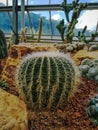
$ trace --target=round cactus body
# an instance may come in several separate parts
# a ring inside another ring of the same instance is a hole
[[[64,100],[68,100],[68,99],[71,95],[73,93],[72,89],[73,90],[76,83],[75,72],[75,70],[71,61],[70,62],[68,58],[66,58],[65,54],[57,52],[36,52],[26,57],[25,56],[17,69],[16,73],[16,77],[17,87],[19,91],[21,97],[24,97],[28,105],[29,103],[33,108],[54,110],[62,104]]]
[[[84,75],[88,72],[89,68],[89,66],[87,65],[81,65],[80,64],[79,69],[82,73]]]
[[[91,99],[87,106],[87,113],[89,117],[90,118],[92,123],[94,124],[92,125],[97,125],[98,127],[98,95],[95,96],[95,97]]]
[[[95,81],[97,81],[98,83],[98,75],[95,76]]]
[[[90,59],[87,58],[81,61],[81,65],[89,65],[91,63]]]
[[[98,67],[91,67],[88,72],[88,75],[92,77],[96,77],[94,76],[98,75]]]

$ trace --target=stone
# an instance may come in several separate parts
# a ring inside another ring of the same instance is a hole
[[[28,128],[27,113],[27,111],[25,103],[22,101],[17,97],[13,95],[8,93],[5,91],[1,89],[0,90],[0,130],[27,130]]]

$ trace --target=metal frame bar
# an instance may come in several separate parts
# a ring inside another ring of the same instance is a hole
[[[21,0],[21,30],[24,29],[25,25],[25,0]]]
[[[62,6],[61,8],[60,4],[52,4],[50,5],[25,5],[25,11],[47,11],[52,10],[50,11],[55,10],[62,10]],[[88,5],[86,9],[84,10],[98,10],[98,3],[88,3]],[[13,6],[1,6],[0,8],[0,12],[3,12],[12,11]],[[17,11],[21,11],[21,6],[18,6]],[[70,4],[69,3],[69,5],[70,5]]]
[[[12,13],[12,30],[14,34],[13,38],[13,42],[14,44],[18,44],[18,13],[17,9],[18,5],[18,1],[17,0],[13,0],[13,4]]]

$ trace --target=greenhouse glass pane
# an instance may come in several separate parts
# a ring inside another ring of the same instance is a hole
[[[40,18],[42,18],[42,33],[43,35],[47,35],[50,34],[50,26],[49,15],[49,11],[44,11],[36,12],[38,11],[35,12],[31,11],[29,12],[30,16],[30,17],[32,24],[34,34],[38,34],[40,21]],[[25,15],[25,27],[26,25],[29,29],[28,31],[30,32],[30,31],[29,20],[27,12]]]
[[[48,3],[53,4],[60,4],[65,0],[26,0],[25,1],[26,4],[27,2],[28,1],[28,4],[31,5],[41,5],[50,4]],[[93,3],[91,2],[95,3],[93,2],[98,2],[98,0],[79,0],[79,4],[80,2],[83,3],[87,3],[85,2],[89,3]],[[72,3],[74,1],[72,0],[67,0],[67,3]],[[19,1],[21,0],[17,0]]]
[[[8,13],[4,12],[0,12],[0,30],[1,28],[4,32],[9,33],[11,32],[11,20]]]
[[[98,15],[98,10],[84,10],[83,12],[82,10],[80,17],[78,18],[78,22],[76,26],[76,28],[84,29],[82,28],[85,26],[87,26],[87,29],[91,31],[95,31],[96,29],[97,24],[98,20],[98,16],[97,13]]]
[[[12,6],[12,1],[14,0],[0,0],[0,6]]]

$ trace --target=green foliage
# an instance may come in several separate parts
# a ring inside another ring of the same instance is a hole
[[[81,12],[85,7],[86,9],[87,3],[83,4],[84,3],[79,3],[79,0],[75,0],[70,4],[67,3],[67,0],[64,0],[61,5],[63,11],[64,11],[66,19],[68,23],[68,28],[66,30],[66,42],[68,43],[72,43],[72,40],[74,36],[74,30],[76,23],[77,25],[78,20],[77,20]],[[70,18],[69,14],[71,10],[72,12],[72,17]]]
[[[91,99],[87,106],[87,113],[93,125],[96,125],[94,126],[98,125],[98,95],[95,96],[95,97]]]
[[[5,80],[0,79],[0,88],[4,90],[9,91],[9,86]]]
[[[37,52],[23,58],[16,72],[16,80],[18,91],[19,89],[20,97],[21,97],[25,99],[26,103],[36,109],[42,109],[40,110],[46,109],[55,111],[59,106],[61,106],[64,100],[67,101],[74,91],[74,88],[76,84],[76,71],[73,64],[72,63],[66,56],[65,54],[57,52]]]
[[[98,60],[94,60],[92,61],[89,59],[84,59],[81,63],[81,65],[79,67],[80,73],[81,71],[81,76],[85,77],[91,80],[94,80],[98,82]]]
[[[2,30],[0,30],[0,59],[2,59],[6,57],[7,57],[8,54],[7,49],[7,45],[5,36]]]

